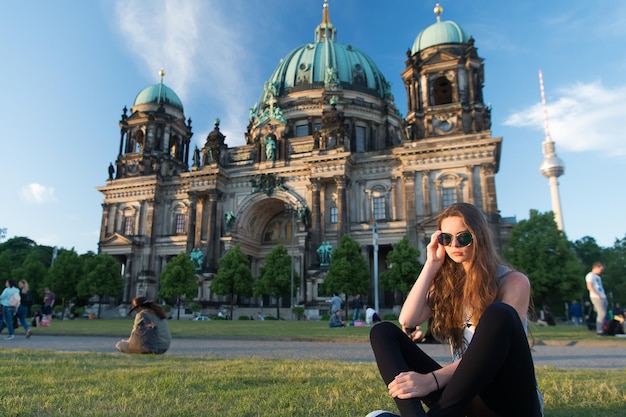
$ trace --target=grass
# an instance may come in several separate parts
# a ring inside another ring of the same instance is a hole
[[[234,337],[267,338],[299,340],[324,340],[343,339],[368,342],[369,327],[349,327],[340,331],[328,328],[327,323],[322,321],[301,321],[279,320],[260,321],[256,320],[237,320],[231,321],[223,320],[203,321],[181,320],[174,319],[169,321],[171,333],[175,337]],[[95,320],[79,319],[62,321],[54,319],[51,327],[34,329],[39,334],[98,335],[128,336],[132,327],[132,318],[121,319]],[[537,326],[530,324],[530,332],[535,341],[591,341],[595,342],[599,340],[595,333],[582,326],[562,325],[545,327]],[[615,343],[626,348],[626,338],[617,338],[612,337],[601,340],[604,343]]]
[[[30,417],[149,415],[153,416],[288,417],[360,417],[377,408],[395,410],[395,405],[388,395],[374,363],[350,363],[337,361],[249,360],[224,360],[207,357],[190,357],[80,353],[19,350],[4,350],[0,364],[0,373],[3,377],[0,393],[3,403],[0,416]],[[538,383],[544,393],[546,405],[546,417],[622,417],[626,408],[626,370],[563,370],[542,367],[537,369]],[[360,343],[367,340],[368,328],[329,329],[325,323],[280,321],[219,321],[201,322],[171,320],[170,326],[175,337],[268,337],[296,339],[350,339]],[[40,334],[128,335],[133,322],[129,319],[91,320],[53,321],[52,327],[36,329]],[[571,326],[532,328],[535,339],[545,341],[580,340],[598,340],[593,332]],[[609,338],[620,344],[623,339]]]

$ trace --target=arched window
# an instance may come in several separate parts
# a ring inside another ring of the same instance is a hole
[[[446,77],[442,76],[437,78],[434,82],[433,89],[434,105],[440,105],[452,103],[452,86],[449,80]]]
[[[175,234],[180,235],[180,234],[184,234],[185,230],[185,215],[181,213],[177,213],[175,219]]]
[[[435,179],[434,183],[437,188],[440,201],[440,209],[442,210],[447,207],[462,200],[463,183],[467,179],[457,173],[451,172],[446,173],[444,172]]]
[[[143,131],[139,129],[140,130],[137,130],[134,136],[134,146],[135,146],[132,152],[137,153],[141,153],[144,148],[144,135]]]
[[[126,206],[122,211],[123,215],[123,234],[127,236],[132,236],[136,234],[136,221],[137,211],[134,207],[130,206]]]
[[[176,235],[181,235],[186,233],[186,224],[188,207],[184,203],[178,202],[180,203],[176,204],[172,211],[173,213],[172,221],[173,229],[173,233]]]

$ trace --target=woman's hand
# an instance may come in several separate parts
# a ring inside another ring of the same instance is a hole
[[[392,397],[402,399],[414,398],[419,397],[423,397],[438,389],[434,378],[430,373],[426,374],[421,374],[413,371],[409,371],[398,374],[392,382],[388,385],[389,393]]]
[[[445,258],[446,254],[445,247],[438,242],[438,237],[442,232],[439,230],[431,235],[430,243],[426,246],[426,255],[427,261],[440,265],[442,264]]]
[[[403,326],[402,325],[402,329],[405,334],[414,342],[421,341],[423,334],[422,330],[418,327],[419,328],[407,328]]]

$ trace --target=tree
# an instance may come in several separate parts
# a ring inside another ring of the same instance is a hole
[[[253,292],[253,277],[249,265],[249,259],[241,250],[241,244],[237,244],[234,248],[228,251],[218,262],[219,266],[217,275],[213,280],[211,284],[211,290],[215,293],[221,295],[229,295],[230,299],[230,317],[233,318],[233,305],[235,301],[235,295],[251,296]]]
[[[536,305],[549,305],[554,312],[562,311],[565,302],[575,298],[580,298],[584,289],[583,270],[581,263],[577,258],[572,245],[558,228],[552,212],[540,213],[536,210],[531,210],[529,219],[521,221],[513,227],[508,245],[503,251],[503,255],[511,264],[514,268],[526,274],[531,282],[533,298]]]
[[[55,305],[63,305],[64,309],[62,315],[64,316],[65,312],[65,308],[69,306],[70,301],[75,300],[77,296],[77,287],[83,275],[82,261],[74,250],[70,250],[60,249],[57,256],[44,281],[44,286],[50,288],[55,295],[56,300]]]
[[[160,279],[160,283],[161,287],[158,293],[159,296],[165,298],[176,298],[176,302],[178,310],[176,319],[180,320],[180,310],[182,299],[189,295],[196,296],[198,288],[198,281],[195,272],[195,266],[188,256],[183,251],[166,264],[165,269],[161,274]]]
[[[77,297],[89,298],[94,295],[98,295],[98,309],[97,316],[99,319],[101,312],[101,302],[103,297],[117,297],[122,293],[124,284],[123,280],[120,274],[120,264],[111,256],[107,254],[101,254],[95,255],[92,251],[81,256],[83,263],[83,277],[79,283],[77,290]]]
[[[14,237],[0,244],[0,275],[8,277],[13,277],[13,270],[22,266],[29,254],[35,251],[37,247],[36,243],[31,239],[24,237]],[[50,257],[44,265],[49,266],[50,264]]]
[[[291,292],[291,258],[284,246],[279,244],[266,256],[264,265],[260,270],[260,275],[254,289],[255,295],[267,295],[275,297],[277,300],[277,317],[280,317],[280,304],[277,299],[283,295]]]
[[[595,238],[588,236],[586,236],[581,239],[574,242],[573,244],[574,250],[585,269],[585,270],[590,271],[594,262],[603,262],[604,254],[604,250],[597,244]]]
[[[388,255],[386,261],[388,269],[381,274],[381,279],[380,283],[382,288],[399,291],[402,295],[404,299],[412,287],[420,272],[423,266],[419,261],[420,251],[412,246],[410,244],[406,234],[402,240],[393,245],[393,249]]]
[[[42,299],[44,288],[44,280],[48,272],[49,265],[42,262],[37,250],[32,250],[27,256],[22,265],[14,269],[13,270],[11,275],[16,281],[23,280],[28,281],[33,298]],[[39,293],[40,297],[36,297]]]
[[[346,298],[345,302],[346,318],[348,311],[348,305],[347,300],[348,294],[366,294],[369,288],[370,272],[367,263],[361,254],[358,242],[351,238],[347,234],[342,236],[338,246],[333,251],[327,277],[324,282],[324,286],[325,292],[332,293],[344,293]]]

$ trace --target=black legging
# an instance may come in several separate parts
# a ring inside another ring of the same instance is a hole
[[[471,342],[449,383],[440,391],[434,392],[423,398],[394,399],[402,417],[429,416],[473,416],[540,417],[541,413],[536,387],[534,366],[526,334],[515,308],[503,303],[494,303],[487,308],[481,318]],[[425,374],[441,368],[439,364],[422,351],[399,327],[390,322],[381,322],[371,329],[370,340],[381,376],[387,386],[400,372],[413,371]],[[428,413],[424,412],[421,400],[431,409]]]

